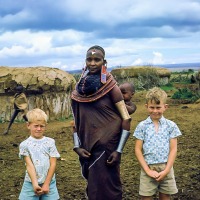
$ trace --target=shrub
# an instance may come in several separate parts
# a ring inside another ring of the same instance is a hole
[[[182,88],[184,89],[179,89],[173,94],[171,98],[174,99],[190,100],[191,102],[195,102],[199,97],[199,95],[194,94],[192,91],[187,88]]]
[[[76,73],[78,74],[73,74],[74,79],[75,77],[76,82],[78,82],[79,78],[80,80],[81,74]]]

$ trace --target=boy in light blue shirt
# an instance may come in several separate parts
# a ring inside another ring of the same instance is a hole
[[[161,89],[157,87],[154,87],[147,92],[146,99],[146,107],[149,114],[149,117],[145,120],[139,123],[134,133],[134,137],[136,138],[135,149],[135,154],[141,166],[140,185],[139,193],[142,200],[152,200],[153,195],[158,191],[160,200],[170,200],[170,195],[178,192],[176,185],[174,174],[173,167],[177,152],[177,137],[181,135],[181,133],[177,125],[173,121],[166,119],[163,115],[168,106],[166,103],[167,99],[167,94]]]

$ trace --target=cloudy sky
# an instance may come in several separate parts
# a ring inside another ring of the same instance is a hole
[[[163,64],[200,62],[200,0],[97,0],[37,0],[0,0],[0,66],[46,66],[59,68],[64,70],[81,69],[84,65],[85,56],[87,49],[91,46],[96,44],[102,46],[106,52],[106,58],[109,66],[152,65]]]

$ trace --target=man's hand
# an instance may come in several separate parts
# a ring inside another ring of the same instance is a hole
[[[121,159],[121,153],[120,153],[116,151],[112,152],[110,156],[109,156],[107,160],[107,164],[110,166],[116,165],[116,164],[120,163]]]
[[[89,158],[91,154],[89,154],[91,153],[86,150],[82,148],[75,148],[74,151],[82,158]]]

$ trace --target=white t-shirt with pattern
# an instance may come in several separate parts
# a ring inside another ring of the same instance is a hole
[[[28,138],[20,144],[19,149],[19,157],[22,158],[25,156],[29,156],[31,159],[35,167],[38,183],[40,184],[44,183],[45,180],[50,166],[50,157],[54,157],[59,158],[60,156],[59,152],[58,152],[55,144],[55,140],[51,138],[47,137],[44,136],[44,137],[40,139],[36,139],[31,136]],[[27,171],[26,169],[25,180],[31,182],[31,180]],[[55,178],[55,173],[52,178],[53,181]]]

